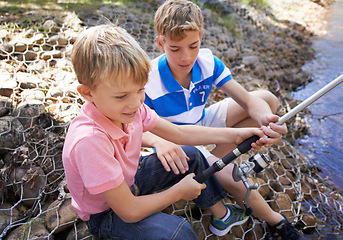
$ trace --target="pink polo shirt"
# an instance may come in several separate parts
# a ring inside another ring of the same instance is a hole
[[[133,184],[139,160],[142,137],[142,133],[153,129],[157,124],[159,119],[155,112],[143,104],[140,108],[135,119],[132,123],[124,125],[124,132],[114,124],[97,109],[94,104],[90,102],[86,102],[83,106],[78,116],[72,122],[69,127],[65,140],[62,157],[68,188],[72,196],[72,204],[75,208],[80,218],[85,221],[89,220],[90,215],[104,211],[110,208],[103,198],[101,194],[106,191],[117,187],[124,181],[130,186]]]

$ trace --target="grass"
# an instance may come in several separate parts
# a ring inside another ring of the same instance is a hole
[[[239,1],[247,5],[253,5],[263,7],[268,7],[269,5],[269,0],[241,0]]]

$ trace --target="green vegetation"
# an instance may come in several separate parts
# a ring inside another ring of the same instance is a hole
[[[257,6],[268,7],[269,5],[269,0],[241,0],[239,1],[247,5],[253,5]]]

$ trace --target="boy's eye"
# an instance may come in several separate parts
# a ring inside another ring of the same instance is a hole
[[[176,52],[180,49],[171,49],[172,52]]]
[[[122,99],[126,97],[128,95],[124,94],[126,95],[116,96],[115,97],[115,98],[120,99]]]

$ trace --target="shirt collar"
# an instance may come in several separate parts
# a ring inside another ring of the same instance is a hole
[[[165,55],[160,58],[158,65],[158,69],[161,77],[161,79],[165,87],[168,92],[174,92],[181,91],[183,90],[182,86],[178,83],[172,74],[170,68],[169,68],[166,55]],[[201,79],[201,70],[199,65],[197,61],[196,61],[192,69],[192,73],[191,82],[195,83]]]
[[[84,113],[93,120],[104,129],[106,133],[110,135],[112,139],[120,139],[129,135],[126,133],[117,126],[109,119],[101,113],[93,103],[86,100],[86,101],[82,108]],[[124,128],[125,130],[128,126],[127,127],[125,123]]]

